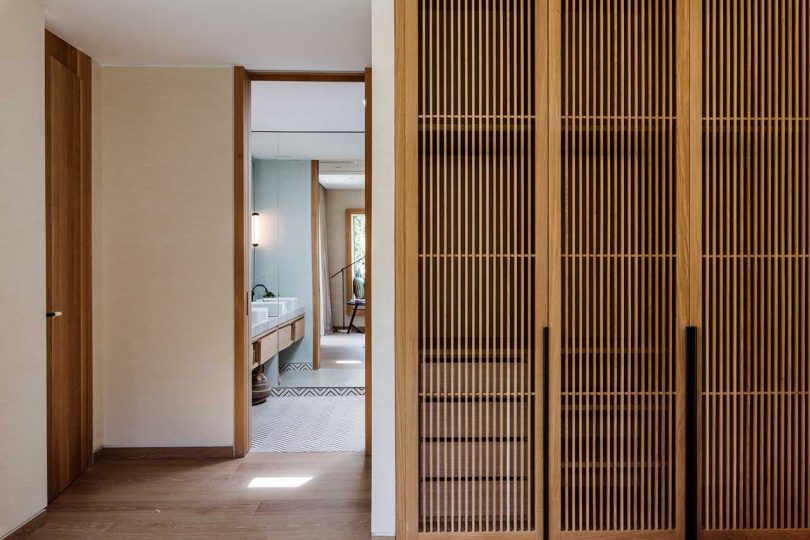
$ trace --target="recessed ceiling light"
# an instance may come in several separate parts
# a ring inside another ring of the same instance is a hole
[[[296,488],[301,486],[311,480],[313,477],[255,477],[249,483],[248,488]]]

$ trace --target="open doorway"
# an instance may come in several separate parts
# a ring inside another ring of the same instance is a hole
[[[237,455],[251,452],[369,452],[370,366],[366,343],[371,334],[366,315],[370,308],[370,260],[366,258],[371,236],[366,211],[370,185],[368,174],[370,71],[355,74],[245,73],[246,98],[243,103],[245,174],[245,197],[242,212],[246,227],[245,280],[245,372],[249,373],[249,385],[244,385],[237,355]]]

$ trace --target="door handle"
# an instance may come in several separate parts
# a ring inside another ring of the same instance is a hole
[[[60,317],[64,314],[60,311],[54,311],[50,312],[47,312],[46,314],[47,318],[53,318]]]
[[[685,489],[686,493],[685,516],[685,540],[694,540],[698,538],[698,472],[698,425],[699,419],[698,412],[700,396],[698,394],[698,328],[690,325],[686,330],[685,366],[686,378],[686,438],[685,442],[686,450],[686,461],[685,465],[686,475]]]

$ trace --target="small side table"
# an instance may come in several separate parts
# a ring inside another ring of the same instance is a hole
[[[352,299],[348,301],[347,300],[346,305],[353,307],[351,318],[346,333],[348,334],[352,332],[352,329],[359,333],[364,333],[364,330],[359,328],[354,325],[354,322],[358,309],[363,310],[365,309],[365,299]]]

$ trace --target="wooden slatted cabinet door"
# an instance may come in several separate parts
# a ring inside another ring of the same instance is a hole
[[[810,99],[808,91],[810,8],[805,0],[702,0],[700,18],[702,57],[702,259],[701,405],[702,415],[700,537],[712,539],[745,538],[749,539],[810,538],[810,461],[808,408],[810,404],[808,263],[810,251],[808,240],[808,173]]]
[[[477,538],[538,538],[541,532],[538,517],[540,483],[538,395],[539,337],[536,309],[538,258],[537,221],[543,213],[537,208],[536,121],[537,0],[422,0],[405,3],[404,73],[416,76],[404,79],[405,212],[416,217],[404,232],[405,264],[414,269],[411,293],[405,296],[407,336],[415,341],[406,358],[409,420],[417,424],[404,443],[409,472],[406,478],[406,538],[429,535],[451,538],[472,534]]]
[[[676,173],[677,122],[676,77],[678,2],[674,0],[554,0],[552,9],[559,33],[552,40],[552,71],[560,72],[560,83],[550,87],[553,115],[550,122],[559,126],[559,165],[559,175],[549,178],[552,212],[550,304],[552,343],[551,353],[550,460],[550,538],[676,538],[680,535],[678,488],[682,467],[679,444],[681,430],[679,369],[683,354],[678,322],[687,298],[677,295],[680,274],[677,221],[678,206],[685,204]]]

